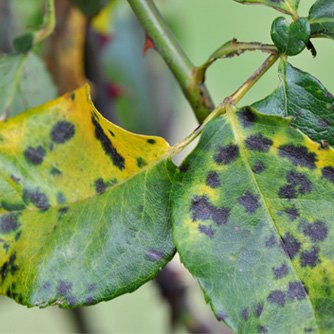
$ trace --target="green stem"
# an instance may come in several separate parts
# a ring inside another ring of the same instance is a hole
[[[266,60],[249,79],[233,94],[225,99],[224,103],[228,104],[232,104],[234,105],[238,103],[241,99],[250,89],[267,71],[277,60],[280,56],[280,55],[281,54],[277,53],[269,56]]]
[[[278,52],[277,48],[273,45],[269,44],[264,44],[256,42],[245,43],[243,42],[238,42],[235,38],[223,45],[214,52],[205,63],[197,68],[195,76],[195,81],[199,83],[203,83],[205,79],[205,73],[208,67],[218,59],[231,58],[235,56],[238,56],[247,51],[255,51],[259,50],[263,52],[273,54]]]
[[[202,122],[214,108],[214,105],[204,84],[197,84],[193,79],[194,67],[186,55],[154,4],[152,0],[127,0],[138,19],[146,34],[162,57],[178,82],[184,94],[191,106],[199,122]]]

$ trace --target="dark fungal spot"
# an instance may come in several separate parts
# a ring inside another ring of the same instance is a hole
[[[188,165],[190,164],[184,163],[178,167],[180,173],[183,173],[188,171],[190,166]]]
[[[112,137],[115,137],[115,135],[113,131],[109,130],[108,130]]]
[[[72,101],[75,100],[75,93],[72,93],[71,96]]]
[[[275,279],[280,279],[288,275],[289,271],[289,269],[286,263],[284,263],[281,267],[277,268],[273,267],[272,269],[275,277]]]
[[[212,226],[207,227],[204,225],[199,224],[198,227],[198,229],[200,232],[205,234],[211,239],[213,238],[216,232],[212,228]]]
[[[257,318],[259,318],[261,315],[263,311],[263,306],[264,308],[263,304],[261,304],[257,306],[255,313]]]
[[[227,315],[223,312],[222,311],[218,311],[216,315],[218,321],[225,321],[227,319]]]
[[[262,173],[265,169],[266,168],[264,164],[262,164],[264,163],[260,161],[256,163],[255,163],[252,169],[253,172],[257,174],[258,174]]]
[[[15,236],[15,241],[17,242],[19,239],[22,233],[22,231],[20,231],[16,233]]]
[[[313,329],[311,328],[304,328],[304,332],[309,333],[313,332]]]
[[[248,320],[248,318],[249,314],[247,309],[243,309],[245,310],[242,310],[241,314],[243,319],[246,321]]]
[[[52,176],[55,176],[62,175],[62,172],[57,168],[53,167],[50,172],[51,177]]]
[[[278,194],[279,198],[293,199],[297,197],[297,193],[296,189],[294,185],[289,184],[281,187],[280,188]]]
[[[152,262],[156,262],[161,260],[163,257],[163,253],[159,251],[152,249],[151,249],[145,253],[146,258],[150,261]]]
[[[222,207],[220,208],[215,207],[212,203],[211,204],[206,196],[200,197],[194,197],[192,201],[191,210],[193,213],[192,217],[194,221],[203,220],[207,220],[212,219],[218,226],[226,224],[228,220],[230,209]]]
[[[245,107],[245,108],[241,110],[236,113],[238,117],[242,122],[244,127],[248,127],[252,125],[251,123],[253,123],[256,121],[257,117],[249,107]]]
[[[4,262],[4,264],[2,266],[0,270],[0,274],[3,280],[7,275],[8,271],[8,262]]]
[[[217,188],[221,186],[220,179],[219,181],[219,176],[217,172],[213,171],[214,172],[209,172],[206,179],[206,185],[207,185],[212,188]]]
[[[146,164],[147,166],[147,164],[143,158],[141,157],[137,157],[136,159],[138,168],[141,168],[145,166]]]
[[[96,288],[96,284],[94,283],[92,284],[90,284],[87,289],[88,292],[91,292],[95,290]]]
[[[6,251],[6,253],[7,253],[10,247],[11,246],[7,243],[4,243],[3,247]]]
[[[66,203],[66,199],[65,195],[61,192],[58,192],[57,195],[57,202],[58,204],[62,204]]]
[[[106,185],[102,178],[100,178],[94,181],[96,182],[94,183],[96,192],[99,193],[101,193],[105,191],[106,189]]]
[[[40,145],[36,148],[34,148],[30,146],[28,146],[24,152],[25,159],[31,164],[35,165],[39,165],[42,163],[45,156],[45,152],[44,148]]]
[[[272,236],[266,241],[265,246],[268,248],[272,248],[276,243],[275,237],[273,236]]]
[[[283,291],[279,290],[275,290],[271,292],[270,293],[267,298],[267,300],[271,303],[275,303],[281,307],[283,307],[285,303],[285,293]]]
[[[298,166],[298,165],[312,169],[315,169],[316,167],[315,163],[317,160],[316,154],[313,152],[309,152],[307,148],[303,146],[299,145],[300,146],[295,146],[291,144],[287,144],[285,145],[281,145],[278,149],[279,151],[279,155],[284,158],[288,158],[294,165]]]
[[[53,127],[51,131],[51,140],[56,143],[58,144],[62,144],[69,140],[74,136],[75,132],[75,127],[73,123],[66,121],[58,121]]]
[[[155,144],[156,142],[156,140],[154,139],[147,139],[147,142],[150,144]]]
[[[73,307],[76,303],[76,298],[73,296],[69,296],[71,297],[67,297],[67,301],[69,305]]]
[[[42,287],[43,290],[50,290],[51,286],[52,286],[50,282],[46,282]]]
[[[314,268],[317,264],[321,262],[318,256],[319,251],[318,248],[314,247],[313,247],[311,251],[303,251],[300,255],[300,263],[302,267],[306,267],[308,266],[312,268]]]
[[[248,149],[259,152],[263,152],[267,153],[272,145],[273,145],[273,141],[270,139],[265,137],[261,134],[255,134],[257,135],[252,135],[246,138],[245,140],[245,144]]]
[[[229,144],[231,145],[224,146],[220,146],[216,148],[216,152],[213,158],[215,158],[214,159],[218,165],[225,164],[223,165],[228,165],[239,157],[239,148],[237,145]]]
[[[66,295],[71,291],[72,287],[72,283],[67,281],[61,280],[59,280],[56,289],[57,289],[57,293],[61,295]]]
[[[0,231],[2,234],[6,234],[11,233],[15,231],[20,227],[20,223],[18,222],[18,218],[16,214],[12,213],[7,213],[9,214],[3,214],[1,218],[0,225]]]
[[[282,239],[286,250],[290,258],[293,259],[299,252],[301,245],[301,243],[296,239],[288,232],[285,235]]]
[[[140,205],[138,206],[138,210],[141,214],[142,213],[144,209],[144,205]]]
[[[6,292],[6,294],[9,298],[10,297],[12,296],[10,288],[8,288]]]
[[[287,176],[287,181],[292,185],[299,188],[298,189],[298,190],[300,194],[310,193],[312,189],[312,183],[304,174],[291,170]]]
[[[306,225],[303,230],[304,235],[308,236],[311,238],[312,242],[322,241],[327,237],[328,233],[328,229],[325,224],[321,221],[318,220],[314,222],[314,223]]]
[[[285,213],[287,213],[291,221],[294,221],[298,216],[299,218],[299,213],[296,207],[295,206],[294,204],[291,208],[289,208],[285,209]]]
[[[329,121],[325,119],[319,118],[318,121],[319,125],[323,128],[326,128],[330,126],[330,125]]]
[[[23,296],[21,295],[19,295],[19,303],[22,304],[23,304]]]
[[[247,212],[252,213],[254,213],[260,206],[258,199],[258,196],[256,196],[252,194],[248,191],[246,191],[238,200],[239,204],[243,205]]]
[[[87,305],[91,305],[95,303],[95,299],[92,297],[87,297],[85,300],[85,304]]]
[[[332,183],[334,184],[334,168],[330,166],[329,166],[322,168],[322,177],[326,178],[328,180]]]
[[[99,140],[105,153],[109,156],[113,163],[118,169],[123,170],[125,167],[125,161],[124,157],[119,154],[109,138],[96,118],[93,115],[92,120],[93,124],[95,127],[95,135],[97,139],[98,140]]]
[[[19,183],[21,179],[22,178],[16,177],[13,175],[11,175],[11,179],[16,183]]]
[[[297,281],[298,282],[289,282],[288,291],[288,297],[292,299],[296,298],[296,299],[300,301],[304,299],[306,297],[306,293],[304,288],[301,282]]]
[[[57,211],[60,213],[67,213],[69,211],[69,207],[66,206],[61,208]]]
[[[32,191],[33,190],[24,189],[23,194],[23,198],[25,202],[29,202],[29,201],[33,204],[38,208],[40,209],[47,210],[49,207],[49,202],[47,197],[45,193],[43,193],[38,187],[36,190]]]
[[[261,333],[267,333],[268,331],[268,327],[264,326],[265,325],[260,325],[258,329],[258,332]]]

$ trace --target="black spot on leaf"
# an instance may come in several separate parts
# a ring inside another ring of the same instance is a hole
[[[267,248],[271,248],[276,244],[276,240],[274,236],[272,236],[266,241],[265,245]]]
[[[256,163],[255,163],[252,169],[253,172],[257,174],[258,174],[262,173],[265,169],[266,168],[264,164],[262,164],[264,163],[260,161]]]
[[[155,144],[156,142],[156,140],[152,139],[147,139],[147,142],[150,144]]]
[[[69,211],[69,207],[66,206],[61,208],[57,211],[60,213],[67,213]]]
[[[296,189],[294,185],[289,184],[289,185],[284,186],[280,187],[278,194],[279,198],[281,198],[292,199],[297,197],[297,193]]]
[[[286,263],[284,263],[281,267],[277,268],[273,267],[272,269],[276,279],[280,279],[288,275],[289,271],[289,269]]]
[[[0,274],[2,278],[3,281],[4,279],[7,275],[8,271],[8,262],[4,262],[0,270]]]
[[[33,191],[33,190],[24,189],[23,194],[23,198],[25,202],[29,202],[29,201],[37,207],[37,208],[45,210],[48,209],[49,205],[49,202],[47,197],[45,193],[43,193],[38,187],[37,189]]]
[[[92,121],[95,127],[95,135],[97,139],[98,140],[99,140],[105,152],[111,159],[113,163],[118,169],[123,170],[125,167],[125,160],[123,156],[119,154],[109,138],[104,131],[97,119],[93,116]]]
[[[198,227],[198,229],[200,232],[205,234],[211,239],[213,238],[216,232],[216,231],[213,230],[211,226],[207,227],[203,225],[199,224]]]
[[[211,204],[206,196],[196,197],[192,200],[191,210],[193,213],[192,218],[193,216],[193,221],[203,220],[207,220],[212,219],[218,226],[226,224],[228,220],[230,209],[224,207],[220,208],[215,207],[212,203]]]
[[[265,137],[261,134],[255,134],[257,135],[252,135],[246,138],[245,140],[245,144],[247,148],[254,151],[263,152],[267,153],[272,145],[273,145],[273,141],[270,139]]]
[[[217,172],[213,171],[214,172],[209,172],[206,179],[206,183],[209,187],[213,188],[217,188],[221,186],[220,179],[219,181],[219,176]]]
[[[310,193],[312,189],[312,183],[304,174],[291,170],[287,176],[287,181],[294,186],[297,187],[300,194]]]
[[[67,297],[67,301],[69,305],[73,307],[76,303],[76,298],[73,296],[69,296],[71,297]]]
[[[39,165],[42,163],[45,156],[45,152],[44,148],[40,145],[36,148],[34,148],[30,146],[26,148],[26,149],[24,152],[25,159],[31,164],[35,165]]]
[[[72,101],[75,100],[75,93],[72,93],[71,96]]]
[[[275,290],[271,292],[270,293],[267,298],[267,300],[271,303],[275,303],[280,306],[283,307],[285,303],[285,293],[283,291],[279,290]]]
[[[314,247],[313,247],[311,251],[303,251],[300,255],[300,263],[302,267],[306,267],[309,266],[312,268],[314,268],[317,264],[321,262],[318,256],[319,251],[318,248]]]
[[[65,195],[61,192],[58,192],[57,195],[57,202],[58,204],[62,204],[66,203],[66,199]]]
[[[262,325],[260,325],[258,329],[259,333],[267,333],[268,332],[268,328],[266,326]]]
[[[261,315],[263,311],[263,304],[261,304],[257,306],[255,313],[257,318],[259,318]]]
[[[310,333],[314,331],[313,330],[312,328],[304,328],[304,332],[306,333]]]
[[[225,321],[227,319],[227,315],[223,312],[222,311],[218,311],[216,316],[218,321]]]
[[[102,178],[100,178],[94,181],[96,182],[94,183],[96,192],[99,193],[101,193],[105,191],[106,187],[106,185]]]
[[[161,260],[163,257],[163,253],[159,251],[153,250],[155,249],[151,249],[145,253],[146,258],[150,261],[152,262],[156,262]]]
[[[318,121],[319,125],[324,128],[328,128],[330,126],[330,122],[328,120],[319,118]]]
[[[111,135],[111,136],[115,137],[115,135],[113,131],[109,130],[108,130]]]
[[[15,241],[17,242],[19,239],[22,233],[22,231],[20,231],[16,233],[15,236]]]
[[[53,167],[50,172],[51,175],[54,176],[62,175],[62,172],[58,169],[54,167]]]
[[[2,234],[6,234],[11,233],[15,231],[20,227],[20,223],[18,222],[18,218],[16,214],[12,213],[7,213],[9,214],[4,214],[1,216],[0,225],[0,231]]]
[[[143,158],[141,157],[137,157],[139,158],[136,158],[138,168],[141,168],[145,166],[146,164],[147,166],[147,164]]]
[[[238,200],[239,204],[243,205],[247,212],[252,213],[254,213],[260,206],[259,202],[258,201],[258,196],[256,196],[252,194],[248,191],[246,191]]]
[[[92,284],[90,284],[87,289],[88,292],[91,292],[95,290],[96,288],[96,284],[94,283]]]
[[[291,221],[294,221],[298,216],[299,218],[299,213],[295,206],[294,205],[290,208],[285,209],[285,213],[287,213]]]
[[[292,259],[298,254],[300,250],[301,244],[298,240],[293,237],[290,233],[286,233],[284,237],[282,239],[285,247],[290,258]]]
[[[303,146],[299,145],[300,146],[295,146],[291,144],[285,144],[287,145],[283,145],[278,148],[279,152],[279,155],[284,158],[288,158],[294,165],[298,166],[298,165],[312,169],[315,169],[316,167],[315,163],[317,160],[316,154],[313,152],[309,152],[307,148]]]
[[[304,235],[308,236],[311,238],[312,242],[322,241],[326,238],[328,233],[328,229],[324,223],[318,220],[311,224],[307,224],[306,227],[305,225],[303,231]]]
[[[19,183],[21,179],[18,177],[13,176],[15,175],[11,175],[11,178],[15,183]]]
[[[249,314],[247,309],[244,309],[241,314],[243,319],[246,321],[248,320],[248,318]]]
[[[296,298],[297,299],[300,301],[304,299],[306,297],[306,293],[303,286],[301,282],[297,281],[298,282],[291,282],[289,283],[288,292],[288,297],[292,299]]]
[[[72,287],[72,283],[67,281],[61,280],[59,280],[56,289],[57,289],[57,293],[64,296],[68,294],[71,291]]]
[[[326,178],[328,180],[332,183],[334,184],[334,168],[330,166],[329,166],[322,168],[322,177]]]
[[[214,156],[214,159],[218,165],[224,164],[225,165],[229,164],[238,158],[239,154],[239,148],[237,145],[229,144],[231,145],[217,147],[216,152]]]
[[[51,131],[51,140],[56,143],[58,144],[62,144],[69,140],[74,136],[75,132],[75,128],[74,124],[67,121],[58,121],[53,127]]]
[[[244,127],[248,127],[250,126],[256,121],[257,117],[249,107],[245,107],[245,108],[241,110],[236,113],[238,117],[242,122]]]
[[[85,304],[87,305],[91,305],[95,303],[96,302],[94,298],[92,297],[87,297],[85,300]]]
[[[190,166],[188,165],[190,164],[184,163],[183,164],[178,167],[180,168],[178,168],[180,173],[183,173],[188,171]]]

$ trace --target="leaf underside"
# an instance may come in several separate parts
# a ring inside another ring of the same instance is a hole
[[[0,292],[27,306],[44,306],[56,304],[65,308],[94,304],[134,290],[156,275],[171,258],[175,251],[171,235],[169,192],[175,167],[166,153],[170,147],[162,138],[142,136],[130,133],[108,122],[96,111],[89,98],[88,91],[85,87],[0,124]]]
[[[292,11],[296,12],[298,8],[299,2],[301,0],[278,0],[280,1],[274,0],[233,0],[244,4],[260,4],[264,5],[269,6],[287,14],[291,14],[291,10]]]
[[[299,131],[291,128],[288,119],[261,114],[249,107],[235,111],[231,108],[226,114],[210,122],[205,128],[198,146],[186,159],[176,175],[172,193],[173,221],[173,236],[176,247],[184,264],[199,282],[218,319],[223,320],[238,333],[332,333],[334,326],[334,291],[332,282],[334,278],[334,258],[332,242],[334,236],[332,206],[334,195],[334,153],[333,149],[323,150]]]
[[[253,104],[253,107],[260,112],[273,115],[292,116],[291,126],[298,128],[313,140],[319,142],[324,141],[331,145],[334,145],[334,97],[318,80],[309,74],[298,69],[292,66],[286,61],[281,61],[279,68],[280,78],[280,83],[277,89],[271,94],[264,99]]]
[[[326,37],[334,39],[334,2],[331,0],[318,0],[311,8],[309,14],[309,19],[311,26],[311,33],[313,37]]]

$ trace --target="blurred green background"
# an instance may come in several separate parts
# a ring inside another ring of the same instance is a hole
[[[125,97],[114,101],[112,109],[116,123],[132,131],[164,135],[172,145],[188,135],[197,125],[194,115],[166,66],[154,50],[149,50],[143,59],[142,54],[145,37],[125,0],[118,0],[112,19],[114,38],[104,46],[101,52],[101,63],[108,80],[121,86],[126,92]],[[246,42],[257,41],[264,43],[271,43],[270,34],[271,21],[282,14],[270,8],[256,5],[250,6],[242,5],[231,0],[161,0],[155,2],[191,60],[196,65],[203,63],[214,50],[227,41],[233,38]],[[150,282],[135,292],[105,303],[85,308],[83,312],[91,331],[107,333],[166,333],[170,331],[168,306],[163,300],[155,284]],[[70,333],[77,331],[72,316],[68,311],[52,307],[45,309],[28,309],[19,305],[5,297],[0,297],[0,333]],[[219,60],[208,69],[206,83],[216,104],[222,102],[225,97],[233,93],[265,60],[266,55],[259,52],[251,52],[231,59]],[[318,52],[318,56],[314,59],[309,51],[288,59],[293,65],[317,77],[330,92],[334,92],[333,60],[334,56],[334,43],[326,39],[317,39],[312,41]],[[10,0],[11,8],[15,19],[7,32],[3,24],[0,33],[0,41],[4,34],[14,34],[23,30],[26,26],[40,21],[42,16],[40,9],[41,0]],[[215,320],[197,284],[183,268],[177,257],[172,263],[173,269],[180,272],[189,288],[190,303],[201,317],[214,324],[215,332],[227,333],[226,328]],[[240,104],[249,104],[261,99],[273,91],[278,83],[276,64],[245,97]],[[299,14],[306,17],[309,7],[316,1],[312,0],[301,0]],[[180,325],[176,332],[183,333],[187,331]],[[186,153],[182,153],[175,161],[179,163]]]

